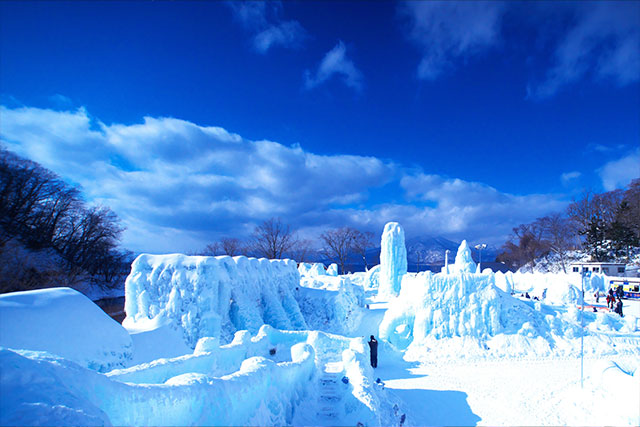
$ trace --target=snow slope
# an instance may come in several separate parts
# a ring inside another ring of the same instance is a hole
[[[0,346],[8,348],[47,351],[75,362],[84,367],[103,372],[127,364],[132,355],[132,341],[126,330],[102,311],[99,307],[78,291],[68,288],[51,288],[38,290],[18,292],[0,295]]]

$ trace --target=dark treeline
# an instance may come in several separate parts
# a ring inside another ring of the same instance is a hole
[[[626,190],[617,190],[596,194],[587,192],[578,200],[571,203],[565,211],[540,218],[529,224],[522,224],[513,229],[512,237],[502,246],[503,251],[496,259],[516,269],[528,264],[535,266],[536,260],[552,253],[556,254],[566,272],[567,252],[574,249],[584,249],[591,257],[592,261],[600,262],[628,258],[640,245],[640,179],[634,179]]]
[[[116,215],[107,207],[90,207],[85,204],[78,189],[68,185],[55,174],[36,163],[18,156],[0,147],[0,265],[0,292],[4,292],[63,285],[72,286],[80,281],[88,281],[106,287],[115,285],[130,260],[130,254],[118,250],[120,236],[123,230]]]

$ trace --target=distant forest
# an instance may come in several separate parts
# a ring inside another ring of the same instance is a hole
[[[512,237],[502,246],[503,251],[496,259],[515,269],[528,265],[535,266],[536,260],[551,253],[556,254],[566,272],[568,252],[572,250],[582,250],[587,252],[593,261],[628,260],[640,246],[640,179],[634,179],[625,190],[615,190],[597,194],[585,192],[580,199],[573,201],[564,212],[559,212],[537,219],[531,223],[520,225],[513,229]]]
[[[20,157],[0,147],[0,293],[56,286],[74,286],[82,282],[103,287],[114,287],[128,271],[132,254],[119,249],[120,237],[123,229],[118,218],[109,208],[102,206],[87,206],[78,188],[68,185],[58,176],[37,163]]]

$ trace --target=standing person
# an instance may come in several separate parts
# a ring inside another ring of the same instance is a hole
[[[370,349],[370,362],[372,367],[375,368],[377,367],[377,355],[378,343],[373,334],[370,337],[370,341],[368,341],[368,342]]]
[[[616,303],[615,312],[619,314],[622,318],[623,317],[623,313],[622,308],[623,304],[621,299],[618,299],[618,302]]]
[[[596,303],[599,303],[599,291],[596,291],[595,295],[594,295],[596,299]]]
[[[624,290],[623,285],[619,285],[617,289],[617,295],[620,300],[624,295]]]
[[[613,288],[611,287],[608,292],[609,296],[608,301],[610,302],[610,306],[609,308],[613,309],[615,304],[615,298]],[[609,304],[608,305],[609,307]]]

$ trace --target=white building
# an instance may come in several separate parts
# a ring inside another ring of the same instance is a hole
[[[569,271],[575,273],[581,273],[585,272],[600,273],[610,276],[618,276],[622,277],[625,276],[625,271],[626,263],[596,262],[579,262],[570,264]]]

